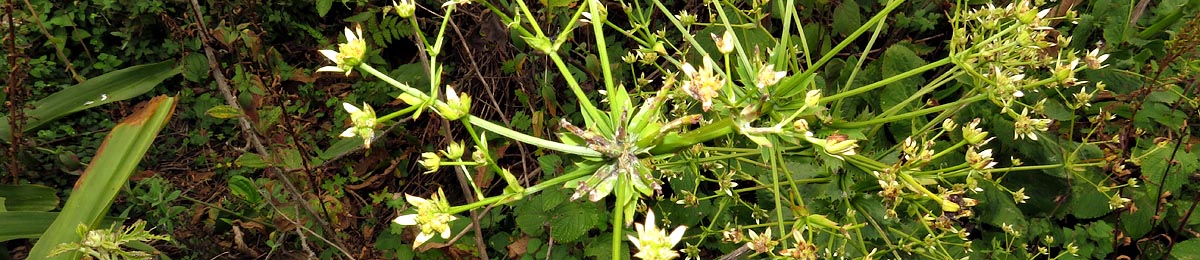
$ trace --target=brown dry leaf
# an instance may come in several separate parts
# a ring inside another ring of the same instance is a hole
[[[530,238],[527,236],[522,236],[512,243],[505,247],[509,250],[507,255],[509,259],[516,259],[523,255],[525,255],[527,251],[527,245]]]

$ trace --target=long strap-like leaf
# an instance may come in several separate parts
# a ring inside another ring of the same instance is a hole
[[[176,100],[172,97],[159,96],[140,105],[133,114],[114,127],[101,145],[87,169],[77,182],[74,189],[59,215],[34,246],[30,253],[30,259],[43,259],[60,244],[81,241],[75,231],[77,226],[82,223],[90,229],[95,229],[108,210],[116,195],[139,163],[161,129],[173,114]],[[66,253],[50,259],[78,259],[78,256]]]

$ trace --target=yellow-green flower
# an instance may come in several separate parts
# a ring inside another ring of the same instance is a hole
[[[402,225],[417,225],[421,233],[417,235],[413,244],[413,248],[416,248],[429,240],[436,234],[440,235],[443,239],[449,239],[451,234],[449,223],[458,218],[448,213],[450,209],[449,203],[445,199],[443,191],[439,188],[438,192],[428,200],[418,197],[406,194],[406,201],[411,205],[416,208],[417,213],[404,215],[400,216],[393,220],[394,223]]]
[[[330,50],[320,50],[319,52],[329,59],[335,62],[337,66],[326,66],[318,69],[318,72],[328,71],[329,72],[344,72],[348,76],[354,68],[363,62],[366,51],[366,42],[362,35],[361,27],[357,27],[353,32],[348,26],[344,31],[347,42],[340,44],[338,51]]]
[[[713,74],[713,61],[709,56],[704,56],[702,65],[699,69],[695,68],[692,64],[688,63],[683,64],[681,69],[688,80],[684,82],[683,89],[688,95],[701,102],[704,111],[710,110],[712,103],[712,99],[718,96],[720,90],[725,84],[725,80],[717,75]]]
[[[377,119],[375,113],[371,107],[365,103],[361,109],[349,103],[343,103],[343,107],[349,114],[353,125],[345,130],[340,136],[348,138],[351,137],[360,136],[364,141],[364,147],[369,149],[371,143],[375,137],[375,128]]]
[[[774,71],[774,64],[769,64],[762,67],[759,71],[757,76],[756,87],[761,90],[768,86],[774,85],[787,75],[787,71]]]
[[[639,251],[634,257],[647,260],[663,260],[675,258],[679,256],[678,252],[672,249],[682,238],[687,226],[680,226],[676,228],[668,235],[664,229],[659,229],[655,223],[655,217],[652,211],[648,211],[644,223],[634,223],[638,236],[628,235],[629,239]]]

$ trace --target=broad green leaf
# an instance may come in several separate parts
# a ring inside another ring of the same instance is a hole
[[[1154,227],[1151,226],[1157,205],[1157,196],[1152,194],[1156,191],[1157,187],[1151,188],[1151,186],[1142,186],[1135,189],[1126,189],[1129,191],[1122,194],[1124,197],[1131,198],[1132,202],[1139,210],[1127,214],[1122,217],[1121,226],[1126,236],[1136,239],[1144,236]]]
[[[857,1],[842,1],[842,3],[835,8],[834,13],[833,26],[833,31],[844,36],[849,35],[863,25],[862,19]]]
[[[1108,202],[1108,196],[1098,191],[1095,186],[1090,185],[1087,180],[1076,179],[1071,181],[1071,188],[1072,194],[1068,195],[1070,200],[1068,208],[1060,214],[1070,214],[1081,219],[1090,219],[1102,216],[1112,211],[1109,207]],[[1097,182],[1100,180],[1092,180],[1092,182]]]
[[[229,105],[219,105],[211,108],[206,111],[206,115],[214,118],[223,119],[228,119],[240,117],[244,116],[241,110]]]
[[[179,73],[179,69],[174,65],[175,61],[166,61],[158,63],[134,66],[92,78],[84,82],[59,91],[43,99],[33,102],[32,109],[26,111],[27,120],[24,126],[24,131],[28,132],[56,119],[79,111],[113,102],[125,100],[142,95],[153,88],[164,80]],[[0,117],[0,141],[10,142],[12,130],[7,117]]]
[[[54,248],[63,243],[77,242],[81,239],[75,232],[76,227],[81,224],[85,225],[90,229],[97,228],[120,189],[126,185],[130,176],[160,131],[174,112],[176,101],[173,97],[159,96],[144,103],[131,115],[113,128],[97,150],[89,166],[77,182],[71,196],[63,207],[64,211],[58,216],[30,251],[30,258],[44,259]],[[50,259],[77,259],[81,256],[77,252],[58,255]]]
[[[245,153],[237,158],[234,163],[241,167],[254,168],[263,168],[269,166],[270,164],[264,160],[261,156],[255,153]]]
[[[4,199],[0,208],[9,211],[49,211],[57,208],[59,201],[56,190],[52,188],[41,185],[0,185],[0,198]]]
[[[559,209],[555,210],[554,218],[550,223],[550,231],[551,235],[555,240],[563,242],[570,242],[575,240],[596,226],[596,218],[593,217],[599,212],[593,209],[596,204],[574,202],[576,203],[569,203]]]
[[[363,145],[363,141],[360,137],[356,137],[350,138],[342,138],[323,151],[318,155],[319,159],[324,160],[329,160],[346,154],[354,150]]]
[[[39,237],[60,213],[53,212],[9,211],[11,212],[0,212],[0,242],[18,239],[35,238]]]
[[[1186,260],[1200,260],[1200,239],[1190,239],[1183,241],[1176,244],[1170,254],[1171,259]]]
[[[236,196],[243,198],[252,205],[257,205],[261,202],[262,198],[258,191],[258,189],[252,180],[246,177],[239,175],[235,175],[227,182],[231,193]]]
[[[333,3],[333,0],[317,0],[316,3],[316,8],[317,12],[320,17],[324,17],[328,12],[331,8]]]
[[[1013,198],[1009,193],[1003,191],[991,184],[991,182],[980,182],[979,186],[984,190],[981,194],[980,202],[975,208],[978,218],[983,222],[995,226],[1000,226],[1003,224],[1013,225],[1019,228],[1024,228],[1028,225],[1025,217],[1017,207]]]
[[[905,45],[897,44],[888,48],[882,56],[882,78],[889,78],[904,73],[922,66],[926,64],[926,62]],[[895,82],[882,89],[882,95],[880,100],[882,108],[889,109],[889,112],[907,112],[908,108],[897,111],[891,111],[890,108],[899,104],[914,94],[919,86],[925,81],[921,76],[915,75]]]
[[[1142,149],[1136,149],[1134,154],[1141,154],[1141,170],[1145,177],[1144,181],[1148,186],[1161,187],[1163,192],[1169,192],[1172,194],[1180,194],[1180,189],[1184,184],[1188,182],[1188,176],[1197,170],[1197,157],[1192,153],[1186,152],[1181,146],[1178,151],[1173,152],[1174,145],[1172,144],[1160,149],[1154,150],[1150,154],[1145,154],[1146,151]]]

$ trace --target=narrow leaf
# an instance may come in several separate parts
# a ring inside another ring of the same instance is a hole
[[[113,102],[125,100],[144,94],[166,79],[181,72],[172,60],[157,63],[135,66],[101,75],[76,85],[66,88],[32,104],[33,109],[26,111],[27,119],[24,126],[24,131],[28,132],[56,119],[82,110]],[[0,139],[6,143],[11,141],[12,130],[7,116],[0,118]]]

